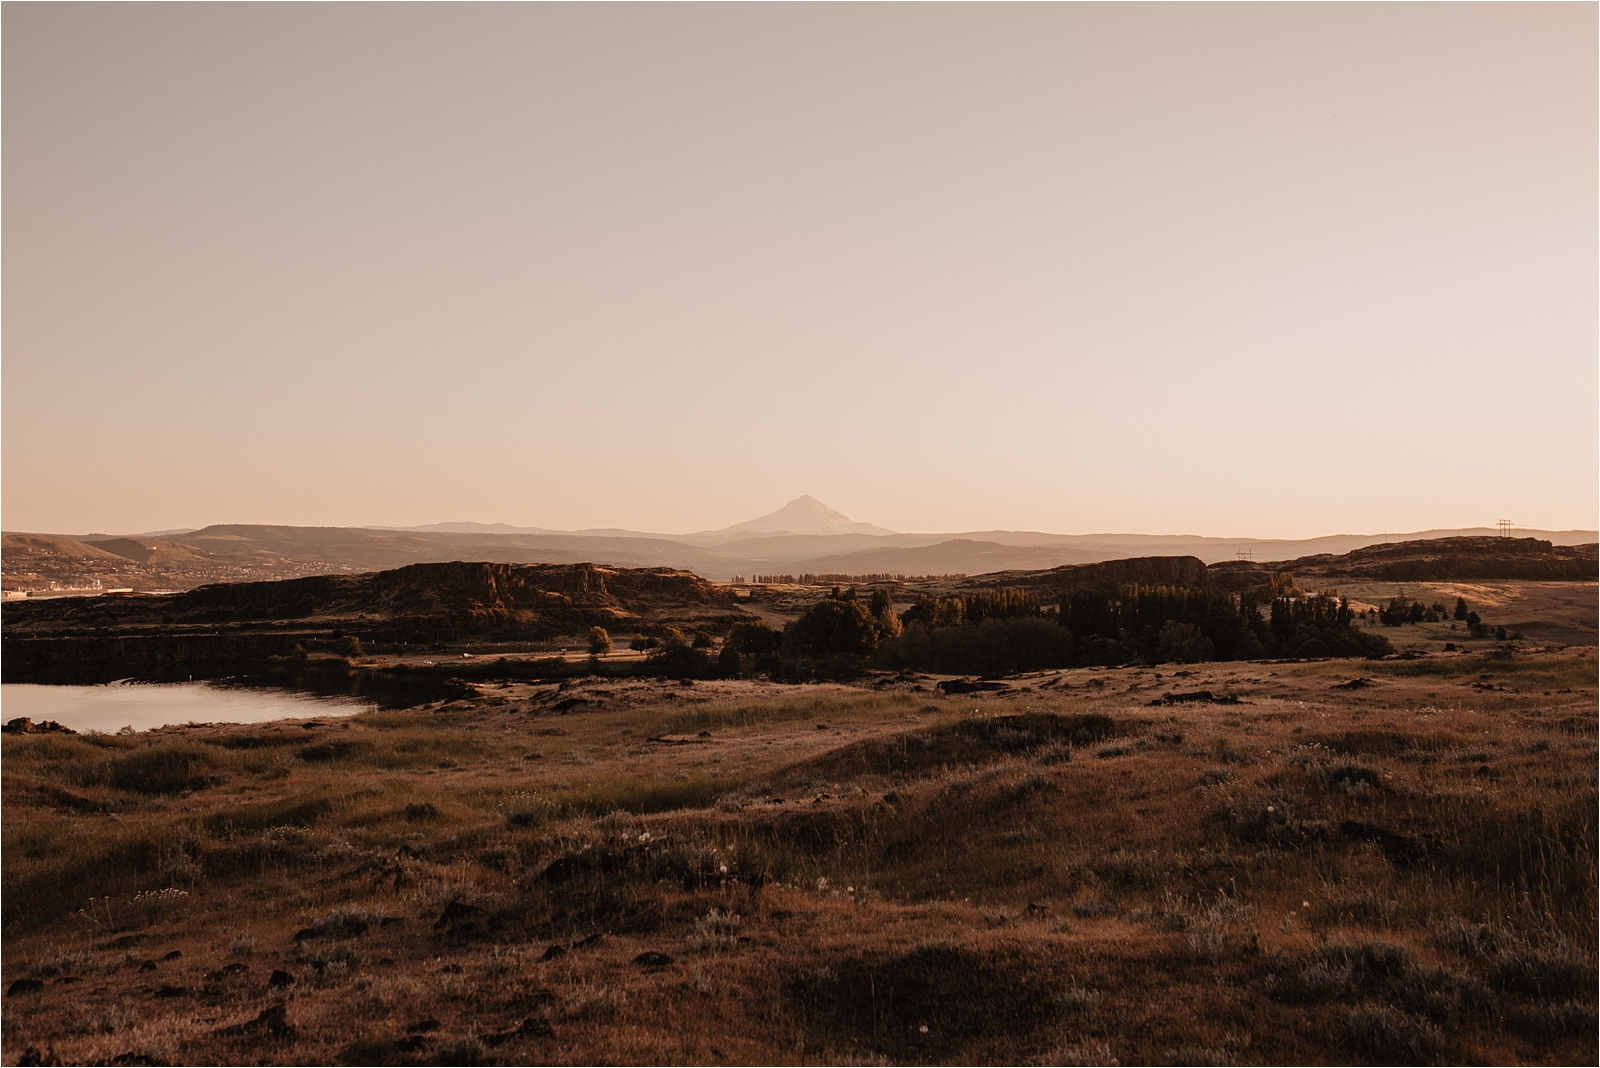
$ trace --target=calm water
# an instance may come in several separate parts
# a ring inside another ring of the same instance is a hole
[[[249,723],[289,717],[303,718],[347,715],[375,708],[374,701],[346,696],[320,696],[283,689],[226,687],[207,682],[149,683],[121,681],[103,685],[64,685],[0,684],[0,721],[25,716],[35,721],[54,720],[76,731],[115,732],[126,726],[146,730],[171,724],[224,722]]]

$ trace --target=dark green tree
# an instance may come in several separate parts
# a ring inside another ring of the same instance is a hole
[[[1395,595],[1380,615],[1380,621],[1386,626],[1399,626],[1407,622],[1413,605],[1402,595]]]
[[[788,625],[783,632],[782,652],[787,657],[821,658],[842,655],[871,656],[877,648],[877,628],[868,607],[856,600],[852,589],[846,594],[831,596],[815,605],[799,618]]]
[[[1163,663],[1194,663],[1212,660],[1214,649],[1212,641],[1203,634],[1197,625],[1170,620],[1164,624],[1159,632],[1156,650],[1156,661]]]
[[[686,679],[703,679],[716,677],[719,673],[717,663],[705,650],[692,648],[682,641],[664,641],[647,654],[647,662],[655,673],[671,678]]]
[[[900,621],[904,627],[917,623],[929,628],[935,628],[961,625],[965,620],[965,604],[960,597],[936,598],[924,595],[920,597],[907,611],[900,616]]]
[[[900,635],[903,629],[900,619],[893,610],[891,594],[886,590],[880,589],[874,591],[869,601],[869,611],[873,618],[880,641]]]
[[[981,591],[963,599],[965,623],[976,624],[988,619],[1034,617],[1040,615],[1040,607],[1037,597],[1028,591],[1009,588]]]
[[[733,646],[739,654],[760,657],[776,653],[782,645],[782,634],[763,621],[735,623],[724,646]]]
[[[1079,641],[1092,636],[1115,641],[1119,632],[1118,605],[1110,595],[1099,591],[1077,591],[1062,599],[1058,619],[1059,624],[1070,630]]]
[[[1046,619],[1021,617],[1005,619],[990,619],[973,626],[929,628],[917,623],[907,627],[900,636],[882,642],[875,664],[891,670],[916,670],[964,674],[994,674],[1070,666],[1075,645],[1071,632]]]

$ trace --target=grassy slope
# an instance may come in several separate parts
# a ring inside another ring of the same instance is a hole
[[[941,698],[910,690],[729,683],[486,687],[476,702],[322,724],[174,729],[133,737],[7,737],[4,741],[4,978],[43,984],[4,998],[3,1057],[90,1062],[128,1056],[187,1062],[1107,1062],[1591,1062],[1595,1061],[1596,665],[1592,649],[1498,659],[1474,654],[1409,661],[1214,665],[1179,676],[1153,669],[1063,671],[1022,679],[1007,694]],[[1244,704],[1149,706],[1162,692],[1205,688],[1239,694]],[[583,713],[549,714],[556,697],[588,697]],[[673,958],[656,968],[634,962],[650,950]]]

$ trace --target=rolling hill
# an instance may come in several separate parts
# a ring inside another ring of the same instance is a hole
[[[617,567],[666,567],[687,570],[714,581],[776,573],[991,575],[1011,571],[1033,571],[1141,556],[1193,556],[1207,564],[1306,559],[1410,541],[1481,536],[1491,531],[1435,531],[1409,535],[1337,535],[1297,541],[1132,534],[1067,535],[1001,530],[947,534],[898,533],[853,520],[809,497],[801,497],[768,515],[717,530],[678,535],[611,530],[557,531],[492,524],[444,523],[412,529],[220,524],[186,532],[122,536],[7,533],[0,548],[0,577],[7,591],[48,591],[53,583],[60,587],[131,587],[138,590],[189,589],[206,583],[248,581],[392,569],[410,564],[468,560],[503,563],[594,564]],[[1531,532],[1557,547],[1596,542],[1595,531]]]

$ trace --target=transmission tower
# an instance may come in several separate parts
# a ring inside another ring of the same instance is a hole
[[[1499,519],[1497,525],[1500,537],[1510,538],[1513,524],[1511,520],[1507,519]]]
[[[1236,551],[1236,561],[1253,561],[1253,551],[1248,549],[1240,549]]]

